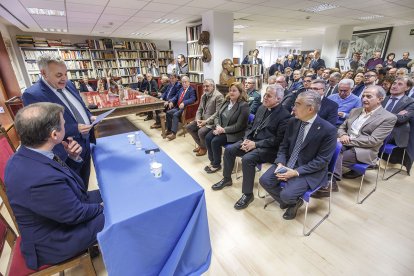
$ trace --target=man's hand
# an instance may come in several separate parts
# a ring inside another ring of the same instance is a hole
[[[340,142],[345,145],[349,144],[351,140],[349,136],[347,135],[342,135],[339,139]]]
[[[181,103],[179,106],[180,109],[184,109],[185,105],[184,107],[184,103]]]
[[[197,120],[197,126],[200,128],[206,125],[206,120]]]
[[[409,112],[407,110],[402,110],[396,115],[405,115]]]
[[[276,173],[281,167],[285,166],[281,163],[278,163],[276,168],[274,172],[274,174],[278,174]]]
[[[67,143],[66,141],[62,141],[62,145],[63,145],[65,150],[70,158],[74,160],[78,160],[82,151],[82,147],[74,140],[73,141],[73,137],[68,137],[67,139]]]
[[[172,102],[168,102],[170,103],[167,105],[169,105],[169,109],[172,109],[174,105]]]
[[[214,135],[219,135],[225,133],[224,127],[223,129],[220,125],[217,125],[215,130],[213,132]]]
[[[169,104],[169,102],[165,102],[164,105],[164,107],[167,107]]]
[[[277,173],[276,176],[280,181],[287,181],[291,178],[299,176],[298,175],[297,171],[289,168],[285,167],[287,170],[287,172],[283,173]]]
[[[242,144],[241,149],[242,150],[246,152],[248,152],[256,148],[255,142],[254,142],[250,140],[246,139]]]
[[[92,116],[91,115],[90,120],[92,124],[96,119],[98,117],[94,116]]]
[[[338,112],[338,116],[342,118],[346,117],[345,116],[345,113],[343,112]]]
[[[81,134],[85,134],[89,133],[90,129],[91,131],[92,125],[78,124],[78,130]]]

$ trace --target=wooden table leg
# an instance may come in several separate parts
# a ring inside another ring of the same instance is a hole
[[[164,140],[166,137],[166,125],[165,127],[166,121],[166,113],[164,112],[162,112],[159,114],[161,126],[162,132],[162,136]]]

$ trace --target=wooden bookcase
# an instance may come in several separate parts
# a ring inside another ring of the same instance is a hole
[[[187,61],[189,70],[189,74],[190,82],[196,82],[201,83],[204,79],[203,67],[202,56],[202,46],[198,44],[198,40],[200,36],[201,32],[202,25],[190,26],[186,27],[187,49]]]
[[[255,79],[256,83],[256,89],[258,90],[262,88],[263,78],[263,74],[261,74],[262,69],[262,65],[258,64],[245,64],[243,65],[236,65],[235,68],[235,73],[234,73],[236,80],[244,83],[244,82],[247,78],[252,77]]]
[[[171,50],[158,50],[157,53],[157,58],[159,71],[160,75],[165,74],[167,74],[167,67],[170,62],[170,61],[174,59],[173,51]]]

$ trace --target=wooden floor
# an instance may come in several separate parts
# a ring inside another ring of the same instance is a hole
[[[305,238],[302,234],[302,224],[304,217],[304,206],[299,210],[297,218],[291,222],[282,219],[283,211],[276,205],[270,205],[267,209],[263,209],[265,200],[257,197],[247,209],[238,212],[232,207],[241,195],[241,179],[236,181],[233,176],[233,186],[219,191],[211,191],[211,186],[222,178],[221,171],[211,175],[205,173],[203,169],[208,163],[207,156],[197,157],[192,151],[194,143],[190,135],[179,136],[173,141],[163,140],[159,131],[148,128],[153,121],[144,122],[144,117],[132,116],[128,119],[142,130],[164,151],[187,171],[205,190],[213,255],[210,269],[204,275],[344,275],[414,275],[414,180],[405,173],[398,174],[389,180],[379,182],[377,191],[361,205],[355,203],[360,180],[346,180],[339,183],[340,191],[334,194],[331,216],[310,236]],[[312,199],[311,220],[324,211],[326,201]],[[93,261],[99,275],[107,275],[101,258],[97,258]],[[371,183],[375,180],[376,171],[369,171],[365,179]],[[67,271],[66,275],[82,275],[80,268]],[[96,177],[92,174],[91,184],[96,184]]]

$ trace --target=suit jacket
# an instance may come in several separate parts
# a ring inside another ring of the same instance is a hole
[[[227,108],[229,104],[229,99],[222,104],[222,105],[216,113],[212,119],[214,120],[214,126],[219,125],[225,129],[226,138],[228,143],[233,143],[243,138],[245,131],[247,127],[247,123],[249,114],[249,106],[247,102],[242,101],[236,102],[230,110],[228,117],[229,119],[227,124],[223,124],[222,120],[221,115],[226,108]],[[207,122],[210,123],[210,121]]]
[[[398,147],[404,148],[408,145],[410,129],[410,125],[409,121],[411,117],[414,117],[414,99],[407,96],[403,96],[394,107],[391,112],[397,116],[397,121],[391,134],[391,135],[395,142]],[[382,105],[385,109],[385,107],[390,97],[386,97],[382,103]],[[398,115],[398,113],[403,110],[409,111],[404,115]]]
[[[165,101],[169,101],[175,97],[180,90],[181,88],[181,83],[179,83],[178,81],[174,83],[176,84],[171,84],[171,82],[165,91],[162,96],[161,99]]]
[[[380,148],[382,145],[384,140],[391,132],[398,118],[393,114],[387,111],[382,107],[381,107],[373,113],[368,120],[366,120],[360,129],[359,134],[356,138],[350,140],[350,144],[347,145],[355,148],[356,156],[358,161],[367,164],[374,164]],[[352,124],[361,114],[363,110],[363,107],[352,110],[349,116],[339,128],[338,131],[338,137],[345,135],[349,135]]]
[[[156,96],[157,94],[158,87],[157,82],[156,80],[152,79],[150,82],[146,80],[144,81],[141,89],[144,91],[148,91],[151,96]]]
[[[325,67],[326,67],[325,64],[324,60],[320,58],[317,60],[314,59],[311,61],[310,68],[313,68],[315,71],[316,73],[317,69],[317,68],[322,67],[320,66]]]
[[[261,95],[255,90],[251,91],[253,92],[247,92],[248,100],[250,111],[251,114],[256,114],[257,110],[262,103],[261,102]]]
[[[196,117],[195,120],[206,120],[209,122],[213,122],[213,119],[215,114],[220,108],[224,101],[224,97],[223,94],[216,90],[215,89],[209,97],[206,93],[202,95],[199,106],[196,113]],[[213,124],[208,124],[205,126],[211,128]]]
[[[70,110],[50,88],[41,79],[26,90],[22,95],[22,99],[25,106],[26,106],[32,103],[41,102],[49,102],[59,104],[64,107],[65,131],[65,139],[68,137],[73,137],[83,148],[81,157],[85,160],[85,158],[89,158],[90,152],[90,142],[95,143],[95,138],[93,128],[91,130],[88,138],[83,138],[78,129],[78,123]],[[86,112],[89,118],[93,115],[90,112],[86,107],[79,93],[71,82],[67,81],[65,88],[79,101]],[[67,154],[62,145],[60,144],[54,147],[53,152],[59,156],[62,160],[66,160]]]
[[[326,183],[328,179],[327,175],[329,162],[330,162],[336,147],[336,128],[324,120],[317,116],[310,128],[301,146],[295,169],[299,172],[299,178],[303,179],[312,189],[316,188],[321,183]],[[283,141],[279,149],[275,163],[276,164],[280,163],[286,166],[293,151],[301,124],[301,120],[294,118],[289,119]]]
[[[357,96],[360,97],[360,96],[365,89],[365,87],[364,83],[362,83],[358,85],[353,88],[352,93]]]
[[[83,82],[81,83],[80,84],[80,92],[89,92],[89,91],[85,83]],[[87,83],[92,87],[93,91],[97,91],[97,89],[96,84],[91,83]]]
[[[327,121],[333,125],[334,126],[336,126],[336,123],[338,119],[338,104],[335,102],[331,100],[324,96],[321,102],[321,106],[319,111],[318,114],[321,118]]]
[[[19,150],[8,161],[5,174],[5,183],[8,197],[16,218],[22,238],[21,249],[23,255],[29,268],[34,269],[46,264],[55,264],[74,256],[83,250],[96,243],[96,233],[102,230],[104,223],[103,207],[99,204],[102,200],[98,191],[88,193],[85,189],[81,178],[68,167],[64,167],[55,161],[22,145]],[[69,159],[67,163],[72,168],[79,165],[75,162]],[[21,173],[23,167],[25,172]]]
[[[143,82],[139,82],[131,84],[130,87],[131,89],[143,92],[144,91],[143,87],[144,89],[144,82],[146,81],[141,81]],[[106,90],[106,85],[105,88]]]
[[[333,88],[330,94],[329,95],[327,94],[329,91],[331,86],[329,85],[327,86],[325,92],[325,96],[327,96],[327,97],[333,94],[337,94],[338,92],[338,84],[336,84]]]
[[[283,74],[284,70],[284,66],[283,65],[279,63],[276,63],[272,65],[269,69],[269,76],[270,76],[274,75],[276,71],[282,72]]]
[[[197,99],[196,93],[194,89],[190,86],[189,86],[182,100],[182,104],[183,102],[185,107],[186,106],[195,102]],[[174,106],[177,106],[182,93],[184,93],[184,90],[182,86],[180,90],[174,97],[169,101],[174,103]]]
[[[294,69],[296,65],[296,60],[288,61],[290,60],[285,60],[283,65],[285,69],[286,68],[289,67],[292,69]]]
[[[292,112],[293,107],[296,99],[298,95],[302,92],[306,90],[306,89],[302,87],[299,90],[291,92],[289,90],[285,89],[284,94],[284,96],[281,102],[281,103],[285,109],[289,112]]]
[[[276,156],[279,146],[283,139],[286,128],[287,121],[291,116],[289,112],[280,104],[275,107],[270,115],[265,116],[267,109],[264,105],[260,106],[256,114],[252,125],[246,131],[244,139],[254,140],[257,148],[263,148],[269,154],[273,155],[273,159]]]

